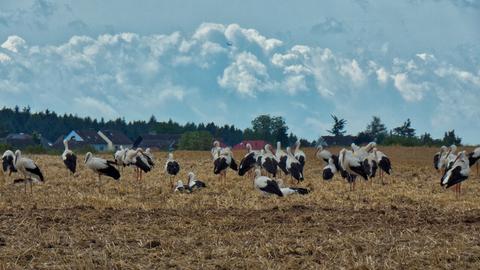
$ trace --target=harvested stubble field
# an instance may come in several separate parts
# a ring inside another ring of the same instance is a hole
[[[383,185],[378,181],[357,184],[357,192],[349,192],[346,183],[337,178],[332,183],[321,180],[323,162],[314,159],[314,149],[307,149],[306,181],[302,185],[312,189],[311,195],[282,198],[264,197],[252,189],[252,181],[238,176],[229,170],[227,186],[221,185],[213,174],[209,152],[176,152],[175,156],[181,165],[180,178],[185,180],[188,171],[195,171],[199,179],[204,180],[208,188],[192,194],[174,194],[167,184],[167,179],[162,173],[166,153],[155,153],[158,167],[141,182],[134,181],[133,169],[127,168],[119,182],[107,181],[100,192],[96,187],[96,175],[84,168],[82,155],[78,175],[73,179],[69,179],[60,158],[56,156],[31,156],[43,170],[47,180],[45,184],[35,186],[33,196],[24,194],[22,186],[13,186],[9,177],[1,186],[0,209],[0,266],[5,269],[35,268],[40,269],[128,269],[132,268],[223,269],[390,269],[413,269],[424,268],[447,269],[480,268],[480,179],[473,174],[463,186],[464,195],[457,200],[453,192],[439,188],[439,175],[432,170],[432,158],[435,148],[381,148],[393,161],[394,175],[386,178],[387,184]],[[244,152],[236,152],[236,159],[240,160]]]

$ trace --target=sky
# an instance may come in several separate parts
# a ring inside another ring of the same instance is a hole
[[[480,0],[407,0],[403,1],[343,0],[318,1],[256,0],[185,0],[169,1],[147,0],[60,1],[40,0],[0,0],[0,106],[30,106],[34,112],[47,109],[59,112],[109,119],[123,117],[127,120],[147,120],[152,114],[159,120],[173,119],[179,122],[212,122],[247,128],[255,116],[266,113],[284,117],[292,133],[311,140],[326,134],[332,123],[331,113],[347,120],[347,132],[354,134],[364,129],[373,116],[379,116],[389,129],[399,126],[409,117],[418,135],[428,131],[435,137],[442,137],[444,132],[453,129],[469,144],[480,144]]]

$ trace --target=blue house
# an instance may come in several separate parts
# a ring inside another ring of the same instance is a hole
[[[68,140],[75,143],[74,144],[79,146],[84,145],[89,145],[93,147],[96,151],[100,152],[107,151],[108,149],[108,144],[96,131],[92,130],[73,130],[64,138]]]

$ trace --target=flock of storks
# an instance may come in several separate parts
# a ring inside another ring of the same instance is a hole
[[[259,151],[253,150],[250,144],[246,145],[247,152],[238,165],[235,160],[231,148],[227,147],[222,148],[219,142],[215,141],[211,150],[214,174],[219,176],[220,183],[226,183],[226,175],[229,168],[238,172],[238,175],[253,178],[254,187],[264,194],[274,194],[281,197],[293,194],[307,194],[311,191],[304,187],[285,186],[279,175],[290,176],[291,182],[301,183],[304,179],[304,168],[306,161],[306,155],[300,148],[300,141],[295,142],[293,149],[288,146],[284,152],[279,141],[275,150],[268,144]],[[384,173],[389,175],[393,172],[391,162],[387,155],[376,149],[376,143],[372,142],[364,146],[358,146],[352,142],[351,150],[343,148],[339,151],[338,156],[318,145],[315,156],[326,163],[322,175],[324,180],[331,180],[337,173],[348,182],[351,191],[355,191],[355,181],[358,176],[366,180],[376,177],[378,171],[383,184]],[[149,148],[144,150],[140,148],[130,149],[121,147],[114,155],[114,161],[94,156],[90,151],[86,154],[84,163],[86,167],[98,174],[98,184],[101,185],[101,176],[104,175],[119,180],[124,167],[133,167],[137,180],[142,180],[142,174],[150,172],[155,165],[155,159]],[[471,168],[480,158],[480,147],[469,153],[462,151],[456,154],[457,148],[453,145],[449,148],[442,146],[440,150],[434,157],[434,165],[435,169],[442,172],[441,185],[446,188],[454,186],[456,194],[461,194],[461,182],[468,178]],[[26,192],[28,183],[32,194],[33,190],[32,183],[45,181],[43,174],[35,162],[23,156],[20,150],[12,151],[7,149],[2,156],[3,171],[10,175],[15,172],[22,174],[24,178],[14,180],[15,184],[24,183]],[[164,172],[170,176],[170,185],[175,192],[183,192],[190,193],[196,190],[207,187],[205,183],[197,179],[193,172],[188,172],[188,181],[185,186],[182,180],[175,182],[175,178],[180,170],[180,165],[174,158],[172,153],[168,153],[168,157],[165,163]],[[77,167],[77,158],[74,152],[68,148],[68,140],[64,140],[65,149],[61,156],[64,163],[70,175],[74,175]]]

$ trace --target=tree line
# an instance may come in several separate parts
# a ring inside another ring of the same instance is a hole
[[[356,144],[362,144],[374,141],[378,144],[385,145],[419,146],[432,146],[449,145],[453,144],[460,145],[462,140],[459,136],[456,135],[455,130],[446,131],[442,139],[434,139],[431,134],[426,132],[418,136],[416,134],[416,130],[412,126],[410,118],[405,121],[401,125],[390,130],[389,131],[378,116],[373,116],[371,121],[367,125],[364,131],[359,132],[356,136],[355,141]],[[346,131],[346,127],[347,121],[334,115],[331,115],[333,122],[332,128],[326,131],[337,138],[345,135]]]
[[[51,142],[73,130],[91,129],[96,130],[118,130],[124,133],[133,140],[140,135],[149,133],[168,134],[182,134],[178,147],[182,149],[201,150],[210,149],[212,140],[217,139],[228,145],[232,146],[244,140],[264,140],[273,144],[278,141],[285,145],[292,145],[298,138],[294,133],[290,132],[284,118],[279,116],[263,115],[258,116],[251,121],[251,126],[243,130],[231,125],[217,125],[213,122],[196,124],[191,122],[181,124],[172,120],[164,121],[159,121],[152,115],[148,121],[140,120],[127,122],[123,117],[106,121],[102,118],[98,120],[90,117],[82,117],[70,114],[58,114],[49,110],[34,112],[28,107],[21,108],[17,106],[12,109],[4,107],[0,111],[0,137],[4,137],[10,133],[29,133],[39,142],[42,137]],[[428,132],[417,136],[409,118],[400,126],[388,130],[379,117],[374,116],[363,131],[359,132],[355,138],[355,143],[360,144],[375,141],[379,144],[388,145],[403,145],[407,146],[426,145],[431,146],[457,144],[461,144],[461,138],[455,134],[455,130],[447,131],[442,139],[434,139]],[[326,131],[336,137],[345,136],[347,121],[332,114],[332,128]],[[310,141],[300,138],[302,146],[314,146],[322,142],[321,136],[318,140]]]

